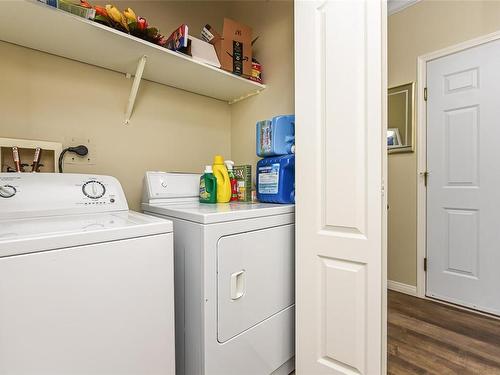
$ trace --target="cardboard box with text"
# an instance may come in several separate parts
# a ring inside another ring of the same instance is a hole
[[[213,44],[217,53],[222,69],[226,70],[239,75],[251,76],[252,70],[252,29],[245,25],[237,22],[228,18],[224,18],[223,31],[221,36],[213,30],[211,30],[214,36],[210,43]]]

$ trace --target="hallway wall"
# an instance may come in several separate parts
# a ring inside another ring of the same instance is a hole
[[[500,29],[500,1],[444,1],[424,0],[388,17],[388,88],[411,82],[416,80],[416,67],[417,57]],[[388,156],[388,203],[390,208],[388,215],[388,279],[410,285],[416,286],[416,236],[417,160],[418,148],[414,153],[392,154]]]

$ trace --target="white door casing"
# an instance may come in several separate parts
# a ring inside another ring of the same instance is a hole
[[[296,131],[297,152],[296,157],[296,234],[296,375],[336,374],[358,374],[377,375],[385,372],[386,351],[385,344],[385,239],[386,199],[383,193],[383,178],[386,170],[385,125],[386,82],[385,65],[385,2],[367,0],[363,1],[295,1],[295,100],[297,124]]]
[[[500,257],[498,251],[500,236],[498,229],[500,198],[498,192],[500,184],[500,175],[496,166],[500,153],[497,141],[500,137],[500,128],[497,123],[500,116],[500,108],[497,102],[500,92],[500,41],[496,40],[427,62],[427,163],[429,174],[427,189],[427,295],[435,298],[500,315],[500,302],[498,291]]]

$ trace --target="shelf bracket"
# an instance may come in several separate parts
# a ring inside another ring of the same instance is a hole
[[[134,78],[131,89],[129,97],[125,114],[125,119],[124,124],[127,125],[129,124],[131,115],[133,110],[136,98],[147,59],[147,55],[143,55],[139,60]]]
[[[232,100],[227,103],[230,104],[230,105],[238,102],[255,95],[257,95],[263,90],[256,90],[258,91],[251,92],[245,95],[238,98]]]

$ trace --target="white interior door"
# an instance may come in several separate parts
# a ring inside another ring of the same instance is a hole
[[[295,101],[297,122],[296,187],[297,191],[296,210],[296,369],[298,375],[341,374],[358,374],[377,375],[385,372],[385,263],[384,242],[385,198],[383,194],[383,174],[385,170],[385,144],[384,106],[386,94],[385,55],[385,3],[377,0],[355,1],[295,1]]]
[[[498,100],[500,96],[500,41],[494,41],[431,61],[427,65],[427,85],[428,91],[427,114],[427,165],[429,173],[427,189],[427,295],[436,298],[500,315],[500,250],[500,169],[498,165],[500,158],[500,106]]]

